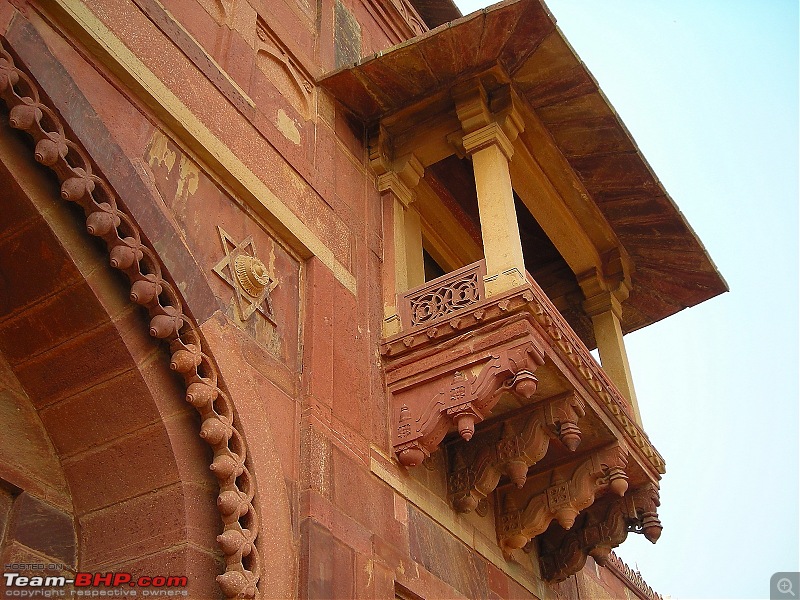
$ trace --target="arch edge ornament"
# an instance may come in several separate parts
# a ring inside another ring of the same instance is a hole
[[[248,469],[246,443],[235,422],[233,403],[218,381],[218,370],[212,356],[206,353],[198,325],[184,311],[181,296],[170,281],[156,251],[144,241],[139,227],[131,216],[119,208],[117,195],[107,181],[93,172],[92,162],[81,146],[68,138],[61,120],[55,110],[42,102],[39,89],[32,79],[16,65],[10,53],[0,46],[0,95],[9,110],[9,124],[14,128],[28,133],[35,142],[34,157],[37,162],[50,168],[59,179],[61,199],[80,205],[86,216],[86,229],[89,234],[103,239],[108,249],[110,265],[125,274],[131,282],[130,301],[147,308],[150,318],[149,335],[168,342],[171,354],[170,368],[183,376],[186,387],[186,399],[200,414],[202,422],[200,437],[212,448],[214,455],[210,468],[221,486],[217,503],[224,529],[216,539],[225,558],[225,572],[217,577],[218,584],[226,598],[255,598],[261,569],[259,552],[255,544],[259,531],[258,517],[253,505],[255,482]]]

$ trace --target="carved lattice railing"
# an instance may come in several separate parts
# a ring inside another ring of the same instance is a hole
[[[485,299],[484,282],[483,278],[486,273],[485,261],[481,260],[428,282],[403,294],[400,299],[400,317],[404,329],[427,325],[444,318],[452,316]]]

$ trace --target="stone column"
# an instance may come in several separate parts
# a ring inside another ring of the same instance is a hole
[[[641,417],[623,337],[621,325],[622,307],[620,299],[612,291],[602,291],[585,300],[584,308],[592,320],[597,345],[602,367],[616,386],[629,401],[635,421],[641,426]]]
[[[402,230],[405,237],[406,267],[407,278],[406,282],[407,286],[404,291],[415,288],[424,284],[425,280],[421,218],[419,214],[412,204],[405,207],[403,228]]]
[[[487,95],[481,84],[475,84],[467,89],[454,92],[457,113],[464,132],[462,143],[466,154],[472,157],[487,272],[485,279],[485,288],[487,297],[498,294],[523,284],[525,280],[525,269],[509,166],[513,153],[513,143],[523,126],[522,120],[513,108],[513,96],[509,88],[498,90],[492,102],[494,111],[490,109]]]
[[[394,162],[386,169],[386,161],[372,161],[373,169],[382,171],[378,176],[378,187],[382,197],[384,274],[383,278],[384,320],[383,333],[384,337],[398,334],[401,330],[401,326],[397,302],[398,296],[412,288],[424,284],[424,267],[422,249],[422,237],[420,217],[411,206],[415,199],[413,188],[417,185],[424,171],[421,164],[413,155]]]

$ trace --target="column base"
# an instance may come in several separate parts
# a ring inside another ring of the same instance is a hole
[[[390,337],[400,333],[402,329],[401,322],[400,318],[398,314],[394,314],[384,318],[383,322],[382,333],[384,338]]]
[[[524,273],[517,268],[513,268],[502,272],[485,276],[484,281],[485,293],[487,298],[500,294],[521,286],[525,284],[526,280]]]

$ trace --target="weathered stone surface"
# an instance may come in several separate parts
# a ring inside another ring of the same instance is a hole
[[[33,550],[72,567],[76,567],[77,555],[77,541],[72,516],[41,500],[24,492],[15,499],[6,539],[13,539]]]
[[[353,579],[355,556],[352,549],[336,538],[324,527],[312,519],[306,519],[300,526],[301,551],[300,596],[303,600],[346,600],[354,597],[354,583]]]
[[[335,53],[335,63],[337,68],[346,65],[351,65],[358,61],[361,55],[361,30],[359,24],[353,15],[344,4],[340,0],[336,0],[335,7],[335,39],[334,43]]]
[[[106,29],[102,35],[138,56],[125,64],[84,44],[93,35],[76,22],[68,35],[56,29],[68,15],[42,20],[39,12],[0,6],[0,25],[12,24],[5,47],[29,69],[69,140],[83,145],[109,183],[181,296],[181,313],[206,356],[172,347],[172,359],[149,337],[150,315],[130,310],[126,288],[94,278],[108,264],[106,253],[83,275],[71,268],[75,259],[20,202],[0,216],[0,273],[22,281],[38,264],[51,264],[56,271],[0,297],[0,353],[17,370],[22,384],[0,372],[3,415],[22,407],[8,442],[0,442],[0,476],[12,471],[28,495],[38,495],[63,461],[74,497],[60,496],[80,512],[85,565],[153,573],[167,568],[190,576],[195,597],[221,597],[213,577],[224,570],[214,537],[221,531],[213,500],[219,483],[255,496],[239,500],[250,514],[240,523],[230,516],[228,526],[261,526],[254,550],[242,535],[235,550],[261,554],[260,595],[270,597],[337,598],[524,598],[537,589],[535,558],[506,563],[494,545],[492,516],[454,516],[445,503],[448,459],[440,453],[411,476],[390,457],[398,419],[386,396],[386,383],[426,393],[413,363],[423,363],[431,379],[476,376],[512,331],[477,329],[479,320],[503,318],[513,301],[433,329],[393,340],[387,347],[399,361],[393,373],[378,353],[385,302],[381,274],[393,266],[392,233],[366,162],[366,135],[377,124],[363,122],[316,85],[321,71],[377,53],[417,33],[415,6],[432,9],[428,0],[239,2],[206,0],[85,0]],[[544,67],[537,46],[553,34],[553,19],[534,0],[520,0],[486,11],[373,59],[329,86],[360,115],[396,112],[384,125],[399,135],[389,150],[408,151],[417,125],[436,140],[430,154],[459,152],[461,141],[453,109],[451,84],[499,58],[507,72],[496,68],[483,79],[515,77],[555,137],[555,156],[572,160],[626,240],[634,240],[645,222],[665,235],[637,253],[643,285],[697,301],[715,284],[714,273],[694,274],[705,287],[694,295],[665,278],[655,263],[682,234],[663,212],[671,207],[648,196],[652,184],[629,159],[596,157],[631,150],[615,119],[597,121],[597,105],[580,99],[598,92],[582,67],[560,52]],[[529,323],[546,352],[539,395],[531,372],[524,400],[506,390],[521,369],[510,369],[490,392],[499,416],[576,388],[609,410],[589,415],[584,442],[595,450],[626,417],[570,335],[548,306],[533,308]],[[253,237],[256,257],[276,273],[275,322],[237,320],[231,289],[210,269],[220,261],[219,225],[238,241]],[[501,444],[486,445],[498,468],[482,493],[523,481],[531,467],[553,472],[575,448],[575,420],[544,418],[553,441],[523,462]],[[199,416],[184,401],[181,376],[165,371],[172,360],[179,367],[198,358],[200,374],[224,392]],[[587,584],[571,579],[555,589],[564,597],[600,595],[626,589],[596,570]],[[313,231],[323,246],[306,247],[276,226],[275,207]],[[246,459],[247,474],[215,480],[207,469],[214,448],[220,465]],[[641,291],[631,324],[673,309]],[[475,421],[455,419],[461,446],[481,442]],[[181,120],[186,115],[211,133],[212,142],[202,146]],[[280,200],[272,206],[237,179],[261,182]],[[453,268],[467,263],[458,246],[434,257]],[[22,465],[23,438],[33,430],[39,455]],[[208,446],[196,436],[203,418],[208,431],[233,438]],[[412,116],[396,113],[412,97],[430,105]],[[654,450],[632,423],[633,452]],[[425,221],[426,243],[439,244],[440,227]],[[692,266],[692,251],[671,255],[672,265]],[[647,219],[631,223],[633,206],[643,199]],[[176,95],[178,104],[155,105],[164,89]],[[630,477],[642,480],[649,465],[640,460]],[[26,547],[14,541],[5,552],[25,557]],[[426,119],[440,109],[449,113],[441,124]],[[83,217],[72,224],[85,238]],[[226,550],[231,570],[242,565]],[[233,172],[219,161],[235,157]],[[636,199],[620,195],[633,188]]]
[[[458,590],[466,596],[472,598],[484,598],[488,596],[488,578],[486,561],[452,536],[415,507],[409,506],[409,545],[411,558],[420,563],[432,573]]]
[[[79,140],[92,149],[93,156],[114,187],[121,195],[121,199],[150,239],[159,241],[161,257],[177,281],[182,282],[196,318],[203,320],[216,309],[217,303],[205,282],[195,277],[200,270],[168,219],[164,218],[157,200],[142,180],[134,165],[115,141],[85,95],[59,61],[53,55],[35,28],[22,19],[16,19],[6,36],[44,90],[56,103],[57,108]]]
[[[80,520],[81,550],[81,570],[103,570],[112,565],[140,556],[144,556],[170,546],[178,540],[186,539],[195,545],[211,552],[217,552],[216,536],[221,530],[215,508],[216,495],[212,490],[192,484],[176,484],[84,515]]]

